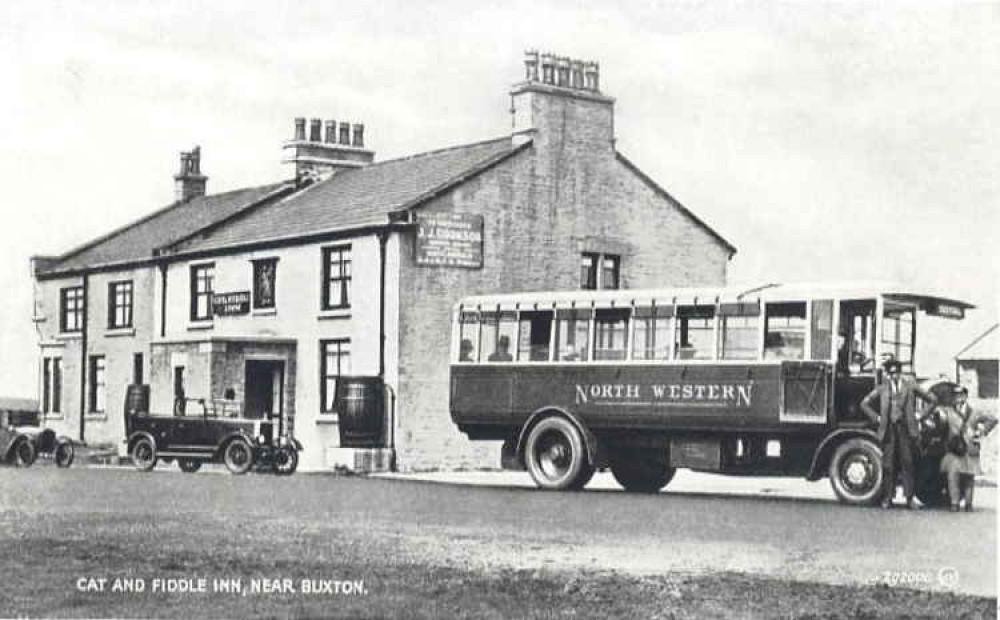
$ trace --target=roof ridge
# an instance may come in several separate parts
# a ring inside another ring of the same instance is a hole
[[[113,229],[109,232],[87,241],[55,257],[56,263],[61,263],[93,247],[118,235],[147,222],[173,209],[190,203],[196,200],[219,197],[270,186],[278,186],[286,181],[282,181],[254,186],[250,186],[217,193],[191,197],[185,200],[177,200]]]
[[[503,140],[509,140],[511,136],[507,135],[475,142],[430,150],[380,161],[368,165],[357,170],[365,170],[391,163],[406,161],[428,156],[435,155],[450,151],[473,147]]]
[[[994,324],[974,339],[960,351],[954,355],[954,359],[958,359],[963,354],[972,349],[987,337],[999,327],[1000,327],[1000,322]]]

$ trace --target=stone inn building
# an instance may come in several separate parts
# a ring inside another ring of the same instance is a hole
[[[90,444],[114,444],[125,455],[123,403],[128,384],[149,385],[151,412],[168,413],[185,397],[235,403],[245,417],[281,416],[301,444],[300,469],[322,470],[335,467],[419,469],[499,466],[499,445],[469,442],[452,424],[448,410],[451,311],[456,301],[466,295],[519,291],[724,285],[734,247],[615,149],[614,99],[600,90],[598,65],[529,51],[525,58],[525,78],[510,89],[512,130],[509,135],[380,162],[365,147],[362,125],[296,119],[294,138],[283,145],[294,179],[217,194],[207,194],[199,149],[182,154],[174,203],[58,257],[33,257],[34,318],[39,334],[39,399],[45,424]],[[335,402],[337,381],[344,376],[381,377],[386,389],[386,430],[374,445],[350,446],[342,442]]]

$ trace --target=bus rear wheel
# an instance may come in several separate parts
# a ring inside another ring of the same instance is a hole
[[[593,468],[588,461],[587,451],[583,436],[573,423],[563,417],[553,416],[541,420],[530,431],[525,448],[525,464],[532,478],[538,487],[550,490],[580,489],[590,480],[594,472]]]
[[[654,454],[637,453],[630,456],[621,454],[613,456],[610,460],[610,468],[615,479],[626,491],[640,493],[656,493],[666,486],[674,476],[676,469],[664,463]]]
[[[837,447],[830,462],[829,476],[832,487],[839,500],[844,503],[854,505],[872,505],[880,501],[883,491],[882,451],[873,441],[863,438],[854,438],[844,442]]]

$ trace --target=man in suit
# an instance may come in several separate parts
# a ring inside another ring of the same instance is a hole
[[[885,373],[883,382],[876,386],[862,401],[861,408],[878,428],[878,438],[882,445],[883,457],[883,470],[885,490],[882,504],[882,508],[890,508],[895,492],[895,485],[898,462],[908,509],[914,509],[914,447],[919,434],[915,400],[918,396],[935,407],[938,403],[934,394],[921,389],[913,379],[902,375],[901,363],[891,357],[883,365]],[[878,410],[873,406],[878,399]]]

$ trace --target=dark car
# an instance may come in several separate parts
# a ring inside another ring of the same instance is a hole
[[[240,418],[238,408],[232,403],[186,398],[171,415],[155,414],[140,410],[130,411],[126,404],[126,439],[129,454],[136,468],[142,471],[152,470],[158,461],[170,462],[176,459],[181,470],[187,473],[197,472],[204,462],[222,462],[233,474],[243,474],[255,467],[282,475],[292,474],[297,468],[298,452],[303,448],[298,441],[284,435],[280,418]]]
[[[8,412],[0,412],[0,461],[20,467],[30,467],[38,456],[52,458],[59,467],[69,467],[74,460],[75,452],[72,440],[62,436],[57,436],[54,431],[37,425],[37,417],[32,424],[23,425],[24,419],[16,421],[23,423],[16,425]]]

